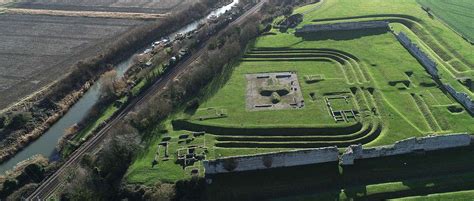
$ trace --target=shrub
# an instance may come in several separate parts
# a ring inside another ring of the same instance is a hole
[[[3,187],[0,192],[0,197],[6,197],[6,196],[11,194],[12,193],[16,190],[18,186],[18,182],[16,180],[12,179],[8,179],[3,183]]]
[[[201,178],[194,178],[190,180],[180,181],[178,181],[175,186],[175,195],[173,199],[171,200],[204,200],[204,196],[206,184],[205,180]]]
[[[6,118],[4,116],[0,116],[0,129],[4,128],[5,126],[5,122]]]
[[[27,122],[31,120],[32,116],[31,117],[31,113],[27,112],[20,112],[22,113],[18,113],[13,116],[8,126],[7,127],[11,129],[18,129],[23,127]]]

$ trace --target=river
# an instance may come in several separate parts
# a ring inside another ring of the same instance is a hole
[[[58,154],[55,154],[57,144],[59,140],[63,135],[66,129],[79,122],[83,119],[99,99],[100,93],[100,88],[101,78],[80,98],[80,100],[73,105],[68,112],[45,133],[38,139],[23,149],[10,159],[0,165],[0,174],[2,174],[6,171],[12,169],[16,164],[33,156],[40,154],[50,158],[51,161]],[[223,14],[239,2],[239,0],[233,0],[233,2],[229,4],[214,10],[206,17],[189,24],[185,26],[169,36],[169,38],[173,41],[177,33],[186,33],[195,30],[200,23],[206,22],[209,17],[213,15],[219,16]],[[129,67],[133,57],[131,56],[124,60],[116,66],[115,70],[117,71],[117,78],[121,78]],[[140,53],[150,47],[145,47],[140,51],[136,53]]]

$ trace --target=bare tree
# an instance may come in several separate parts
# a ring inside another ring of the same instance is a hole
[[[114,85],[117,75],[117,73],[114,69],[103,74],[102,77],[100,85],[101,89],[100,90],[101,95],[101,99],[106,100],[108,100],[115,97],[116,96],[115,91]]]

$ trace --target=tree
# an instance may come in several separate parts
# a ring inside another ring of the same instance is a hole
[[[176,190],[176,194],[173,200],[186,201],[203,200],[205,189],[206,184],[204,179],[196,178],[189,179],[191,180],[178,181],[175,188]]]
[[[17,189],[18,185],[17,181],[13,179],[8,179],[3,183],[3,187],[0,193],[0,197],[4,198],[5,197],[9,195]]]
[[[157,182],[153,187],[145,192],[143,196],[144,200],[163,201],[168,201],[172,199],[175,195],[175,190],[173,185],[171,184],[164,184],[160,182]]]
[[[5,123],[6,119],[4,116],[0,116],[0,129],[4,128],[5,127]]]
[[[125,123],[115,127],[109,131],[112,137],[113,138],[105,143],[103,148],[94,159],[92,157],[88,156],[82,159],[80,168],[76,169],[73,180],[66,188],[62,196],[61,195],[62,200],[119,200],[121,190],[120,182],[122,179],[132,160],[139,149],[138,145],[140,137],[134,128]]]
[[[115,81],[116,81],[117,73],[114,69],[103,74],[102,76],[100,88],[101,98],[103,100],[109,100],[116,97],[114,85]]]
[[[110,101],[115,99],[119,96],[126,91],[128,85],[124,79],[120,78],[117,77],[117,73],[116,70],[110,70],[102,75],[100,92],[101,94],[101,101],[105,102]]]
[[[23,127],[27,122],[31,120],[32,116],[31,113],[27,112],[21,112],[16,114],[15,114],[11,120],[8,126],[6,126],[10,129],[18,129]]]
[[[44,171],[42,166],[38,164],[33,163],[25,167],[20,175],[16,177],[16,181],[17,180],[19,185],[23,185],[30,182],[30,181],[36,183],[41,182],[42,178],[43,180],[44,174],[43,176]]]

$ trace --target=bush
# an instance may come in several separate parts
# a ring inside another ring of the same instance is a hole
[[[12,193],[16,190],[18,186],[18,182],[16,180],[12,179],[8,179],[3,183],[3,187],[0,192],[0,197],[4,198]]]
[[[190,180],[180,181],[178,181],[175,188],[176,192],[175,196],[173,200],[186,201],[204,200],[204,196],[206,184],[204,179],[202,178],[194,178]]]
[[[19,185],[23,185],[30,182],[38,183],[39,181],[40,183],[44,176],[44,174],[43,176],[44,171],[43,167],[41,165],[33,163],[25,167],[23,171],[20,175],[16,177],[17,182],[18,180]]]
[[[5,123],[6,119],[4,116],[0,116],[0,129],[4,128],[5,127]]]
[[[7,127],[10,129],[18,129],[23,127],[26,123],[32,119],[32,117],[31,113],[27,112],[22,112],[14,115],[11,120]]]

